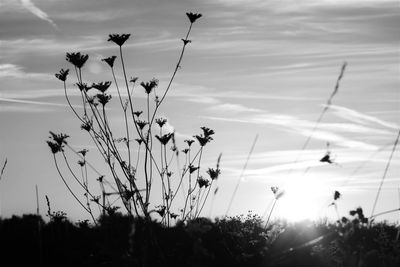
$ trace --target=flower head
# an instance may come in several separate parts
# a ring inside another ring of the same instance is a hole
[[[140,130],[144,130],[143,129],[148,123],[145,121],[138,120],[137,123],[138,127],[139,125]]]
[[[116,56],[112,56],[110,57],[101,59],[101,61],[103,61],[107,63],[111,68],[113,68],[115,59],[116,59]]]
[[[63,70],[65,69],[61,69],[58,74],[57,72],[55,75],[56,79],[57,78],[60,80],[65,82],[67,78],[69,71],[69,69]]]
[[[189,170],[190,174],[197,170],[198,169],[200,168],[198,167],[196,167],[191,164],[189,166]]]
[[[186,44],[191,43],[191,40],[185,39],[180,39],[183,41],[184,45],[188,45]]]
[[[92,86],[93,88],[97,89],[103,93],[108,89],[112,82],[111,81],[107,81],[105,82],[93,83]]]
[[[339,191],[335,191],[334,194],[334,200],[336,200],[340,198],[341,194]]]
[[[172,213],[169,214],[172,219],[176,219],[178,216],[178,214]]]
[[[212,140],[213,140],[213,138],[209,136],[207,137],[205,137],[201,135],[195,135],[194,137],[197,139],[200,145],[201,146],[203,147],[204,146],[209,142]]]
[[[144,83],[146,82],[141,82],[141,84],[140,84],[145,90],[147,94],[150,94],[154,88],[158,86],[158,82],[160,82],[156,79],[154,78],[148,82]]]
[[[197,180],[198,183],[201,189],[203,187],[207,188],[210,184],[209,180],[206,179],[201,176],[199,176],[199,178]]]
[[[210,177],[213,180],[217,179],[220,174],[220,169],[216,168],[218,169],[209,168],[207,172],[207,173]]]
[[[166,207],[164,206],[159,206],[157,210],[156,211],[161,217],[165,217],[164,216],[166,210]]]
[[[162,145],[166,145],[169,141],[173,135],[175,133],[170,133],[166,134],[161,136],[161,137],[157,135],[156,134],[156,138],[160,141]]]
[[[187,139],[183,141],[186,142],[188,145],[190,147],[194,141],[195,140],[190,139]]]
[[[109,102],[112,97],[111,95],[108,95],[104,93],[102,94],[97,94],[96,97],[98,99],[99,103],[100,103],[104,106]]]
[[[167,121],[167,119],[163,118],[158,118],[156,119],[155,120],[155,121],[159,126],[161,128],[164,126]]]
[[[53,154],[55,154],[61,151],[63,151],[62,146],[59,145],[55,142],[50,141],[46,141],[50,148]]]
[[[115,43],[120,46],[122,46],[125,42],[125,41],[129,39],[130,35],[131,34],[109,34],[109,38],[108,41],[111,41]]]
[[[188,148],[186,148],[181,151],[185,154],[187,154],[190,150]]]
[[[214,130],[211,129],[207,127],[202,126],[204,127],[201,127],[201,128],[203,131],[205,137],[208,137],[214,134],[215,134]]]
[[[82,168],[86,163],[85,161],[79,160],[78,163]]]
[[[134,115],[139,118],[140,116],[143,112],[144,111],[136,111],[132,113],[134,114]]]
[[[326,162],[330,164],[334,163],[333,162],[331,158],[330,157],[330,152],[327,152],[324,157],[320,159],[320,162]]]
[[[186,13],[186,14],[189,19],[191,23],[193,23],[202,16],[200,13],[195,13],[190,12]]]
[[[76,67],[80,69],[81,68],[82,68],[88,59],[90,57],[86,54],[87,55],[82,54],[79,52],[75,53],[66,53],[66,60],[72,64]]]
[[[134,140],[137,141],[139,145],[141,145],[143,141],[143,139],[138,138]]]
[[[64,140],[70,136],[67,135],[62,133],[58,134],[56,134],[51,131],[49,131],[49,132],[51,136],[48,138],[52,138],[55,142],[61,146],[61,145],[66,144],[68,143]]]
[[[88,86],[87,83],[83,83],[79,82],[74,85],[78,86],[79,90],[82,91],[86,91],[86,92],[90,90],[92,87],[93,86]]]
[[[55,154],[59,152],[63,152],[64,143],[65,144],[67,144],[68,143],[64,140],[70,136],[67,135],[62,133],[58,134],[56,134],[50,131],[50,135],[52,136],[48,137],[53,139],[50,141],[46,141],[50,148],[53,154]]]
[[[83,149],[79,151],[76,153],[82,154],[82,155],[84,158],[89,150],[87,149]]]
[[[87,121],[85,122],[81,125],[81,129],[84,130],[88,131],[89,132],[92,128],[92,121]]]
[[[130,81],[131,83],[135,83],[138,79],[138,77],[131,77]]]

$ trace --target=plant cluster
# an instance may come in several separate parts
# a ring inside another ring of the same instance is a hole
[[[111,195],[117,193],[121,200],[125,209],[130,216],[149,218],[154,214],[158,214],[164,224],[169,225],[179,217],[182,220],[197,218],[201,214],[214,182],[220,174],[220,156],[216,168],[207,168],[206,175],[202,175],[201,160],[206,145],[213,140],[214,130],[207,127],[201,127],[201,133],[195,135],[190,139],[184,140],[186,146],[183,150],[179,149],[174,131],[167,129],[167,118],[157,116],[158,112],[170,89],[177,72],[180,68],[186,47],[192,41],[188,39],[193,25],[202,15],[194,13],[186,13],[190,23],[186,36],[182,39],[183,45],[178,61],[166,88],[162,93],[156,92],[160,82],[156,78],[138,83],[138,77],[128,78],[123,52],[123,46],[130,39],[131,34],[110,34],[108,41],[114,43],[118,48],[123,77],[123,86],[119,85],[116,74],[117,55],[113,55],[102,60],[110,69],[112,80],[93,83],[89,83],[84,79],[83,70],[89,56],[80,52],[66,53],[66,59],[73,67],[76,78],[75,84],[80,94],[81,110],[76,107],[67,89],[69,69],[61,69],[55,76],[63,83],[65,96],[71,109],[81,124],[81,129],[89,135],[108,168],[111,175],[98,174],[97,180],[100,185],[101,193],[97,195],[89,185],[88,165],[93,169],[87,158],[87,148],[76,152],[67,142],[68,135],[62,133],[58,134],[51,132],[50,140],[47,141],[53,155],[56,168],[65,185],[82,208],[96,221],[93,206],[97,206],[102,214],[113,214],[118,208],[109,199]],[[123,126],[124,132],[123,136],[116,136],[116,132],[109,117],[109,104],[114,98],[109,89],[113,84],[116,88],[118,101],[124,119]],[[69,174],[83,190],[83,197],[73,189],[60,168],[60,159],[65,165]],[[142,88],[146,101],[145,110],[138,110],[138,100],[132,95],[138,85]],[[80,171],[76,171],[65,151],[66,147],[80,156],[78,162]],[[184,203],[176,204],[177,195],[182,190],[184,195]],[[105,188],[111,186],[110,181],[117,186],[112,194]],[[183,153],[184,165],[180,166],[180,158]],[[161,193],[157,198],[152,195],[154,191]],[[171,166],[176,161],[176,167]],[[194,142],[198,143],[197,149]],[[61,154],[60,158],[55,156]]]

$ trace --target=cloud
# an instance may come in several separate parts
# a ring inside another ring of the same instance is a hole
[[[46,80],[50,79],[51,76],[47,74],[35,73],[27,73],[23,71],[23,68],[14,64],[0,64],[0,76],[1,78],[5,77],[24,78],[34,78],[39,79]]]
[[[63,107],[69,107],[69,106],[65,104],[53,103],[37,101],[25,100],[8,98],[4,98],[0,97],[0,102],[5,102],[23,104],[35,105],[44,106]],[[78,106],[74,106],[74,108],[81,108]]]
[[[364,114],[359,112],[355,110],[344,107],[333,105],[329,107],[334,111],[336,115],[345,119],[358,123],[366,125],[372,123],[392,129],[396,129],[396,130],[400,128],[400,126],[394,123],[388,122],[387,122],[376,117]]]
[[[314,126],[315,128],[315,122],[303,119],[300,119],[295,116],[283,114],[265,113],[257,114],[242,116],[237,118],[214,117],[208,116],[206,118],[214,120],[260,124],[265,124],[274,125],[284,130],[298,135],[299,134],[306,137],[310,136],[312,133],[312,138],[317,140],[328,141],[337,145],[348,148],[356,148],[368,150],[375,150],[379,148],[375,145],[371,144],[359,140],[353,139],[358,137],[358,135],[353,135],[362,133],[364,137],[368,134],[386,134],[386,132],[378,129],[361,126],[356,124],[326,123],[320,124],[318,129],[313,131]]]
[[[24,7],[33,14],[39,18],[50,23],[55,29],[59,30],[58,26],[51,20],[47,14],[36,6],[35,5],[31,0],[21,0],[21,3],[23,7]]]
[[[262,110],[254,108],[250,108],[240,104],[224,103],[216,105],[210,107],[209,110],[214,111],[229,112],[230,114],[235,113],[254,112],[262,112]]]

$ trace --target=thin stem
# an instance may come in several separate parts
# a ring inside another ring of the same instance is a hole
[[[377,193],[373,206],[371,214],[371,216],[374,214],[377,203],[382,187],[384,181],[392,159],[394,153],[400,137],[400,129],[399,131],[394,144],[389,158],[385,168],[384,173],[381,180]]]

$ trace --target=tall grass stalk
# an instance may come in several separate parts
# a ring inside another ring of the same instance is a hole
[[[376,207],[380,194],[384,181],[386,177],[387,172],[391,163],[392,158],[396,149],[400,136],[400,129],[399,131],[396,138],[392,148],[392,150],[388,160],[380,183],[378,188],[376,197],[375,198],[371,213],[371,217],[374,216],[375,211]]]

